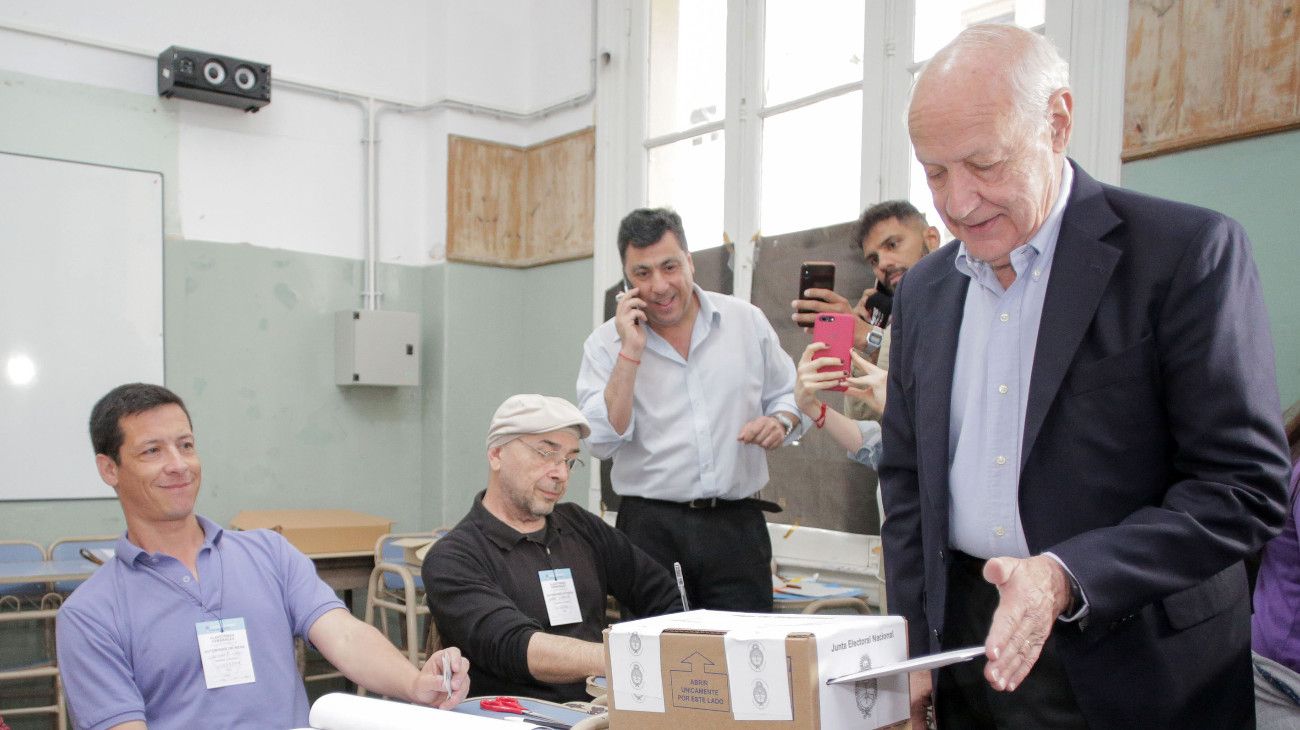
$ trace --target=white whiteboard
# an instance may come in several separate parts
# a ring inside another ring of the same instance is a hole
[[[162,175],[157,173],[0,153],[0,500],[112,498],[115,492],[98,478],[87,428],[90,408],[108,390],[127,381],[163,383],[163,290]]]

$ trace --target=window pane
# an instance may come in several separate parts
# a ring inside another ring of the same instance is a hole
[[[722,245],[723,227],[724,133],[719,131],[650,149],[648,153],[648,171],[647,202],[650,207],[671,207],[681,215],[689,249],[693,251]]]
[[[722,118],[725,114],[726,32],[726,0],[653,0],[650,13],[649,93],[647,125],[649,137],[654,137]]]
[[[929,58],[966,27],[984,22],[1014,23],[1022,27],[1031,28],[1042,26],[1045,18],[1045,0],[915,0],[915,16],[914,61],[922,61]]]
[[[767,118],[763,129],[761,231],[766,235],[806,229],[854,219],[860,213],[862,92],[852,92],[832,99]]]
[[[861,0],[821,0],[811,3],[804,0],[767,0],[765,18],[765,105],[769,106],[809,95],[823,89],[831,88],[863,79],[864,4]]]

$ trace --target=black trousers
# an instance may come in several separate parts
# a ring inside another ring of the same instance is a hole
[[[671,572],[675,561],[681,564],[690,607],[751,612],[771,612],[773,605],[770,565],[772,555],[766,520],[758,504],[750,500],[718,501],[712,506],[693,507],[688,504],[624,496],[621,500],[616,525],[634,543]]]
[[[935,672],[935,707],[937,727],[943,730],[951,728],[1088,728],[1055,650],[1055,637],[1050,634],[1039,658],[1019,687],[1013,693],[993,690],[983,675],[986,663],[983,657],[942,668]],[[998,603],[997,589],[982,578],[983,560],[955,551],[949,575],[942,645],[945,650],[984,644]]]

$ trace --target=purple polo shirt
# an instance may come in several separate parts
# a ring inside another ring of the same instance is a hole
[[[294,636],[306,637],[313,622],[327,611],[344,606],[332,590],[317,577],[313,563],[277,533],[268,530],[228,531],[198,515],[205,537],[197,559],[198,580],[177,560],[167,555],[147,553],[121,536],[116,543],[116,557],[77,588],[57,614],[57,654],[70,707],[78,728],[98,730],[133,720],[145,721],[150,729],[221,727],[283,729],[308,725],[308,702],[294,657]],[[196,623],[235,618],[244,619],[256,682],[208,690],[205,682],[198,645]]]
[[[1290,509],[1283,531],[1265,546],[1254,594],[1254,615],[1252,621],[1252,650],[1300,673],[1300,540],[1297,535],[1297,522],[1300,517],[1300,504],[1295,496],[1300,483],[1300,461],[1293,468],[1290,481]]]

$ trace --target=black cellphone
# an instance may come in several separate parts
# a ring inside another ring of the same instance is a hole
[[[882,328],[887,326],[892,309],[892,295],[878,290],[866,299],[865,306],[869,311],[875,311],[880,313],[881,319],[876,324]]]
[[[800,270],[800,279],[797,299],[807,299],[804,293],[807,289],[816,288],[834,290],[835,266],[834,262],[816,261],[809,261],[802,264]],[[800,309],[799,313],[808,313],[812,310]]]
[[[624,296],[626,296],[631,288],[629,280],[628,280],[625,275],[622,279],[622,292],[617,299],[620,299]],[[638,326],[640,325],[640,321],[634,319],[634,324]]]

